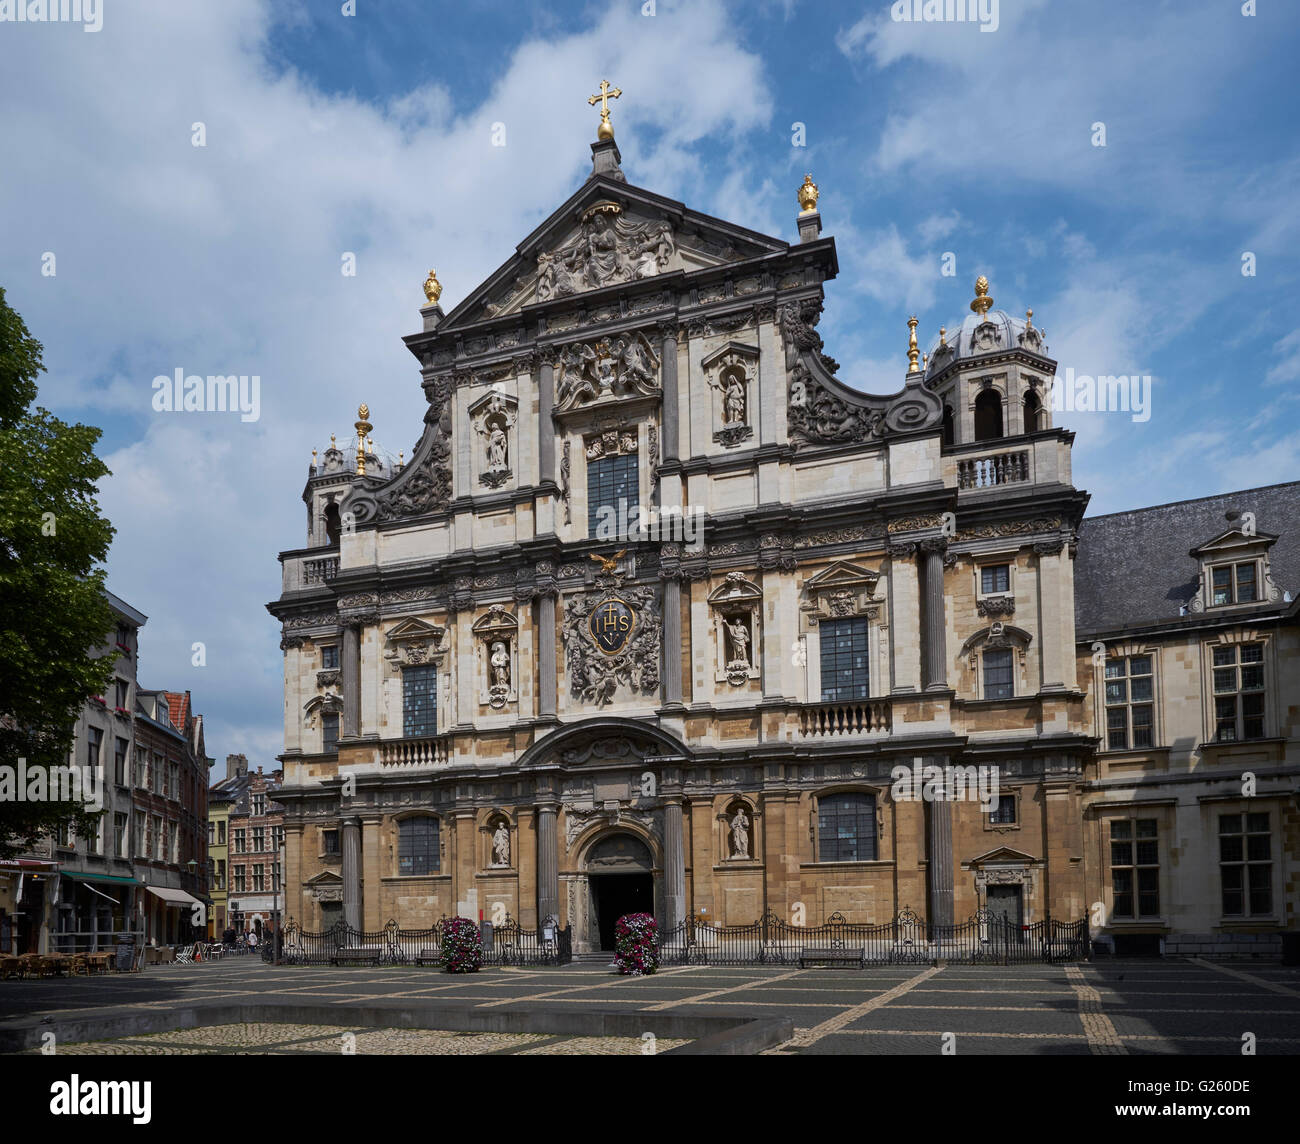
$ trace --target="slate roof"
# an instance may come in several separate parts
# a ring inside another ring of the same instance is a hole
[[[1269,553],[1273,582],[1295,602],[1300,596],[1300,485],[1298,481],[1084,519],[1078,529],[1078,547],[1074,570],[1077,638],[1082,642],[1086,634],[1166,622],[1204,623],[1205,612],[1180,618],[1180,609],[1198,592],[1199,561],[1188,553],[1232,527],[1224,516],[1230,510],[1254,513],[1257,532],[1279,535]],[[1280,601],[1261,605],[1261,611],[1280,612],[1292,606]]]

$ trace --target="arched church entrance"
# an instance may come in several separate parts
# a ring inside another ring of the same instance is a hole
[[[630,913],[654,913],[653,859],[648,847],[632,834],[622,831],[603,836],[591,846],[585,863],[590,896],[588,939],[593,949],[612,952],[615,948],[615,927],[619,918]]]

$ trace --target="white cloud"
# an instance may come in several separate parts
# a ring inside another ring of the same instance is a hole
[[[215,756],[240,748],[265,757],[280,748],[279,628],[262,606],[281,591],[275,554],[306,539],[301,492],[311,449],[350,432],[359,400],[370,404],[376,442],[409,453],[425,409],[417,365],[399,339],[419,327],[420,286],[430,266],[438,267],[449,310],[510,254],[515,244],[579,186],[589,171],[596,115],[587,105],[594,60],[625,89],[614,115],[628,177],[700,205],[696,142],[738,138],[769,121],[772,105],[761,60],[739,46],[722,4],[659,5],[657,19],[643,19],[634,4],[612,7],[578,34],[548,33],[494,59],[482,103],[456,114],[447,90],[413,75],[411,90],[381,107],[314,89],[304,76],[271,67],[271,5],[263,0],[227,0],[219,5],[142,2],[111,7],[98,35],[60,35],[58,28],[9,26],[4,35],[4,84],[23,93],[23,115],[10,117],[0,211],[11,224],[0,229],[0,263],[11,269],[9,299],[47,349],[41,400],[66,416],[114,414],[136,440],[112,451],[101,501],[118,530],[108,566],[112,589],[146,613],[142,683],[192,690]],[[179,369],[199,374],[256,373],[262,380],[262,419],[249,425],[232,415],[152,413],[152,378]],[[57,278],[40,277],[40,254],[49,249],[59,258]],[[207,667],[189,665],[194,641],[207,643]],[[190,146],[194,122],[206,124],[207,147]],[[356,254],[356,277],[340,274],[343,252]],[[507,146],[491,145],[494,122],[506,124]],[[696,95],[703,75],[709,76],[710,98]]]

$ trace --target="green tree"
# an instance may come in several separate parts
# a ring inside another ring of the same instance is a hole
[[[103,649],[115,619],[104,595],[104,562],[114,531],[96,504],[96,482],[110,473],[94,452],[100,429],[62,422],[41,407],[32,408],[43,366],[41,347],[0,290],[0,763],[15,778],[20,758],[26,760],[27,770],[66,765],[70,760],[78,711],[89,697],[104,694],[116,661]],[[66,821],[80,834],[91,828],[98,815],[84,813],[76,803],[0,799],[0,856],[9,856]]]

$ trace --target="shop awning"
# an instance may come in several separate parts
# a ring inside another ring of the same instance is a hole
[[[178,907],[190,905],[202,905],[197,899],[182,890],[165,887],[144,886],[147,891],[170,905]]]
[[[132,877],[80,872],[61,871],[67,877],[83,881],[135,886],[141,884]]]

